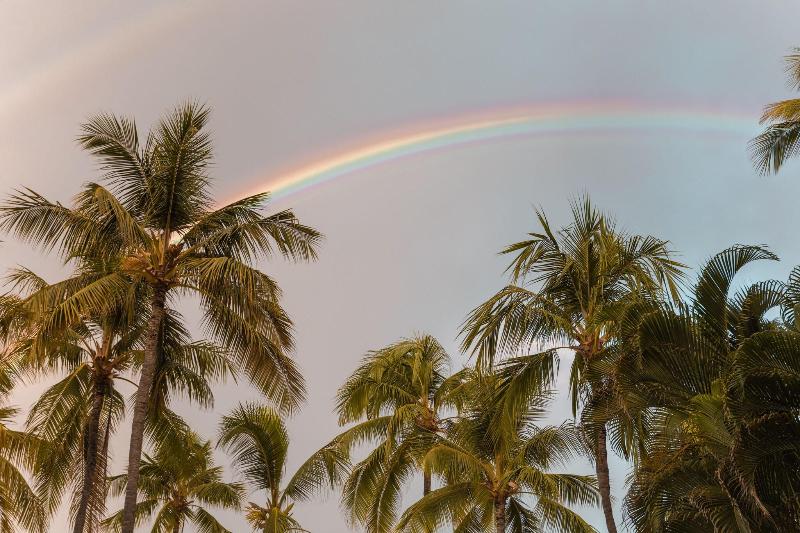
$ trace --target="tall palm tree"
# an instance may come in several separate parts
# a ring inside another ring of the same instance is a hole
[[[255,404],[242,404],[222,419],[220,426],[219,445],[232,454],[233,465],[258,493],[266,493],[266,502],[262,505],[250,501],[246,511],[246,518],[255,530],[267,533],[284,533],[305,531],[293,516],[295,502],[308,500],[329,481],[335,482],[335,477],[328,478],[334,472],[341,471],[347,459],[334,448],[315,454],[302,465],[288,481],[284,482],[289,444],[288,432],[279,414],[269,407]]]
[[[571,423],[541,427],[535,424],[544,414],[550,395],[536,388],[520,387],[513,372],[476,377],[477,383],[471,388],[470,399],[464,406],[457,420],[424,457],[425,466],[445,480],[444,486],[429,493],[408,508],[400,520],[397,530],[425,533],[449,526],[456,532],[493,531],[500,533],[532,533],[556,530],[567,532],[595,532],[593,528],[565,505],[574,504],[597,504],[598,498],[594,477],[550,472],[553,467],[565,464],[581,454],[584,448],[580,434]]]
[[[103,480],[107,457],[108,438],[123,415],[124,402],[113,384],[130,365],[135,341],[135,325],[120,312],[90,318],[58,331],[46,327],[51,311],[64,296],[64,283],[52,286],[28,269],[18,268],[7,277],[22,295],[7,297],[3,312],[5,324],[14,319],[25,324],[12,335],[7,335],[7,349],[28,376],[37,377],[43,374],[66,374],[60,381],[48,388],[33,406],[28,417],[28,429],[40,438],[51,443],[38,458],[36,470],[37,490],[48,504],[51,513],[61,504],[66,485],[74,485],[73,510],[74,532],[94,531],[104,513],[105,490]],[[80,269],[91,268],[83,264]]]
[[[613,222],[594,208],[589,199],[572,203],[572,222],[557,233],[553,232],[545,215],[536,211],[542,230],[530,233],[530,239],[509,245],[502,253],[517,254],[509,267],[512,282],[471,312],[463,327],[463,347],[477,354],[479,367],[491,367],[497,355],[546,347],[550,349],[534,356],[532,376],[546,380],[530,386],[549,386],[553,375],[537,372],[540,357],[558,358],[558,348],[570,349],[574,354],[570,375],[570,391],[574,415],[584,405],[590,405],[607,396],[613,387],[613,375],[598,374],[591,371],[615,344],[618,334],[618,318],[625,310],[643,299],[659,297],[665,287],[676,300],[682,265],[672,259],[667,241],[650,236],[631,235],[616,229]],[[607,420],[595,420],[582,426],[592,446],[605,520],[609,533],[617,532],[612,506],[607,453]],[[527,363],[522,359],[517,361],[522,372]]]
[[[797,531],[800,526],[800,421],[796,418],[800,403],[800,331],[796,315],[800,298],[800,269],[795,269],[787,286],[775,281],[757,282],[734,291],[735,275],[753,261],[778,259],[762,247],[738,246],[719,253],[708,262],[698,280],[690,304],[660,310],[645,317],[640,326],[641,355],[637,370],[626,376],[626,389],[646,401],[655,420],[646,452],[635,469],[625,507],[632,525],[640,532],[715,531],[722,533],[761,531]]]
[[[71,208],[49,201],[29,189],[13,194],[0,209],[0,228],[46,248],[58,247],[64,256],[103,258],[122,256],[119,269],[95,279],[60,304],[58,318],[67,324],[92,311],[105,310],[120,303],[130,283],[145,283],[149,291],[149,317],[143,334],[144,355],[134,408],[128,460],[128,477],[122,533],[133,533],[139,468],[150,394],[156,370],[159,331],[169,302],[179,295],[192,294],[198,296],[205,326],[212,340],[224,347],[255,384],[286,411],[295,408],[304,397],[304,380],[287,354],[293,345],[291,321],[280,305],[280,291],[275,281],[254,266],[256,259],[272,256],[276,251],[294,260],[314,260],[320,235],[317,231],[300,223],[289,209],[266,217],[262,212],[269,194],[257,194],[216,209],[212,208],[211,182],[207,172],[211,159],[211,140],[205,128],[210,111],[204,107],[190,102],[163,118],[141,146],[135,121],[102,114],[84,125],[79,141],[84,148],[99,159],[108,188],[94,182],[86,185]]]
[[[199,531],[210,533],[231,533],[209,512],[208,507],[234,510],[239,509],[245,492],[243,484],[223,482],[222,467],[214,465],[211,442],[200,439],[197,434],[190,432],[182,437],[184,441],[176,449],[175,442],[159,447],[153,457],[145,455],[141,468],[140,489],[144,499],[136,507],[137,523],[141,524],[153,519],[152,532],[182,533],[186,524],[192,523]],[[123,494],[127,481],[125,474],[110,478],[111,493],[117,496]],[[111,531],[117,532],[121,530],[122,510],[104,521],[104,525]]]
[[[421,335],[402,340],[368,354],[337,393],[337,409],[340,425],[357,423],[337,437],[329,446],[339,446],[349,457],[355,449],[368,442],[373,450],[366,457],[351,468],[343,489],[343,505],[349,511],[351,520],[364,526],[368,532],[379,533],[390,531],[396,522],[404,482],[414,471],[421,472],[423,480],[422,496],[431,491],[433,474],[423,466],[422,457],[448,425],[447,416],[456,404],[459,389],[467,372],[463,371],[449,377],[450,358],[441,344],[430,335]]]
[[[800,99],[788,99],[771,104],[766,107],[761,118],[760,124],[768,123],[767,128],[750,142],[750,149],[755,165],[762,174],[773,172],[777,173],[787,159],[796,155],[800,146]],[[800,89],[800,48],[795,48],[791,53],[785,57],[789,83],[792,89]]]

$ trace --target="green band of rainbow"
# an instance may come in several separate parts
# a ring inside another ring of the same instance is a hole
[[[731,135],[746,140],[754,135],[758,128],[757,115],[750,116],[690,109],[655,109],[642,106],[610,105],[600,106],[593,104],[527,109],[513,112],[497,113],[493,116],[457,120],[443,126],[419,126],[379,140],[362,143],[359,147],[304,165],[282,174],[258,178],[259,184],[251,193],[271,191],[273,199],[281,199],[342,176],[402,157],[474,143],[516,137],[579,133],[595,133],[599,134],[650,131]]]

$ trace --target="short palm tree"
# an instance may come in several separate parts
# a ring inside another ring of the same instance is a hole
[[[37,466],[37,484],[48,496],[49,501],[56,505],[60,503],[65,485],[72,483],[78,484],[73,503],[74,528],[75,532],[94,531],[105,512],[105,478],[108,462],[108,443],[124,416],[124,400],[117,389],[116,382],[129,380],[124,375],[141,364],[141,353],[132,342],[132,334],[117,335],[113,329],[106,329],[103,341],[96,344],[78,343],[66,346],[67,355],[76,358],[71,361],[61,361],[49,364],[59,365],[68,372],[63,379],[45,391],[30,410],[28,426],[32,432],[56,443],[57,452],[45,454]],[[149,405],[149,415],[146,426],[156,442],[180,441],[181,434],[187,430],[185,424],[169,407],[169,399],[175,395],[184,396],[206,408],[214,404],[210,383],[226,373],[228,363],[217,348],[204,342],[188,342],[187,333],[178,327],[159,348],[159,359]],[[162,324],[166,326],[178,321],[168,315]],[[86,337],[74,340],[91,341]]]
[[[596,403],[614,388],[613,376],[591,371],[616,343],[619,325],[618,318],[629,307],[644,299],[660,297],[664,288],[676,299],[682,266],[673,260],[667,242],[651,236],[630,235],[620,231],[586,199],[572,204],[572,223],[555,234],[543,212],[537,212],[542,231],[531,233],[529,239],[509,246],[502,253],[517,254],[509,267],[512,276],[511,283],[471,312],[463,328],[463,347],[477,354],[479,367],[490,368],[498,355],[547,347],[546,351],[533,357],[534,370],[531,374],[547,381],[530,385],[539,387],[551,385],[552,376],[548,373],[537,374],[540,356],[558,359],[558,348],[570,349],[574,354],[570,376],[570,389],[574,414],[583,405]],[[612,506],[607,453],[607,420],[595,419],[582,427],[591,442],[608,533],[617,532]],[[521,359],[516,361],[522,373],[527,363]]]
[[[753,261],[778,259],[762,247],[738,246],[721,252],[709,261],[700,275],[690,304],[649,314],[640,325],[641,356],[637,371],[627,376],[626,389],[648,402],[654,422],[646,452],[635,469],[625,507],[636,532],[713,531],[724,533],[759,531],[797,531],[800,526],[800,443],[800,423],[796,417],[800,404],[800,334],[796,314],[800,300],[800,269],[794,270],[788,286],[775,281],[757,282],[734,292],[735,275]]]
[[[532,533],[557,530],[567,532],[595,532],[594,528],[566,506],[572,504],[596,504],[599,498],[594,477],[549,472],[553,467],[566,464],[584,451],[581,435],[571,423],[541,427],[535,424],[544,415],[550,394],[528,387],[519,387],[514,373],[505,373],[476,377],[477,383],[470,388],[470,399],[464,406],[457,420],[424,457],[424,465],[444,480],[444,486],[430,492],[407,509],[400,520],[397,530],[425,533],[449,526],[456,532],[493,531],[500,533]]]
[[[402,340],[368,354],[337,393],[337,408],[340,425],[356,423],[337,437],[329,446],[339,446],[349,455],[367,441],[373,450],[366,457],[351,468],[343,489],[343,505],[348,511],[353,522],[361,524],[368,532],[379,533],[391,531],[397,519],[404,481],[415,472],[421,472],[423,480],[422,496],[431,491],[432,473],[423,467],[422,457],[448,425],[447,415],[452,412],[465,371],[449,377],[450,358],[439,342],[430,335],[422,335]]]
[[[284,482],[289,444],[288,432],[278,412],[269,407],[255,404],[242,404],[221,420],[218,445],[230,452],[234,467],[238,470],[248,484],[260,494],[267,495],[263,505],[251,501],[246,510],[246,518],[255,531],[266,533],[284,533],[305,531],[293,515],[293,509],[296,502],[308,500],[331,480],[335,480],[332,473],[340,471],[346,464],[346,458],[334,448],[318,452],[303,464],[288,481]]]
[[[800,146],[800,99],[788,99],[771,104],[766,107],[761,118],[761,124],[768,123],[767,128],[750,142],[751,153],[756,166],[761,173],[778,172],[787,159],[796,155]],[[795,89],[800,89],[800,48],[795,48],[792,53],[786,56],[786,69],[791,87]]]
[[[136,507],[137,524],[143,524],[152,520],[152,532],[181,533],[187,524],[192,524],[199,531],[210,533],[231,533],[210,513],[209,508],[238,510],[245,493],[243,485],[222,481],[222,467],[214,465],[211,443],[191,432],[182,436],[184,440],[176,449],[175,442],[158,448],[152,457],[146,455],[142,464],[139,490],[143,497]],[[128,478],[124,474],[110,478],[110,488],[113,495],[122,495]],[[121,530],[122,510],[104,521],[104,525],[111,531],[117,532]]]
[[[49,326],[56,303],[63,299],[65,286],[89,277],[98,265],[82,264],[74,278],[51,286],[28,269],[16,269],[9,277],[15,287],[22,290],[25,298],[17,298],[14,306],[6,306],[5,319],[15,308],[17,317],[27,318],[26,327],[20,328],[9,348],[28,375],[65,375],[62,379],[47,389],[31,408],[27,427],[40,438],[53,443],[40,456],[36,470],[37,488],[53,511],[62,503],[64,490],[71,484],[75,491],[72,501],[73,529],[76,533],[95,531],[105,512],[105,480],[108,455],[108,442],[124,415],[124,401],[115,384],[141,364],[141,318],[138,313],[126,314],[126,308],[139,309],[143,292],[133,287],[129,297],[137,301],[113,310],[109,314],[87,317],[68,328],[56,330]],[[151,399],[151,431],[161,431],[158,441],[164,439],[169,428],[180,428],[181,424],[167,407],[170,394],[181,393],[204,406],[210,405],[213,397],[208,381],[224,376],[229,370],[229,364],[221,351],[206,342],[191,342],[176,312],[168,312],[162,324],[156,376]]]
[[[65,257],[88,257],[99,260],[120,256],[119,268],[88,283],[60,303],[58,321],[69,324],[83,316],[119,305],[131,284],[144,283],[148,289],[148,320],[143,333],[144,355],[134,408],[128,460],[128,478],[122,532],[133,533],[138,477],[149,400],[156,369],[159,331],[169,302],[180,294],[197,295],[207,331],[213,340],[225,348],[255,384],[286,411],[296,407],[304,396],[304,382],[288,353],[293,345],[291,321],[280,305],[280,291],[275,281],[253,266],[257,259],[279,252],[294,260],[315,259],[320,233],[301,223],[289,209],[266,217],[262,211],[269,195],[257,194],[218,208],[213,208],[208,170],[211,160],[211,140],[205,128],[210,111],[190,102],[164,118],[141,145],[135,121],[102,114],[83,126],[80,144],[100,161],[108,188],[94,182],[86,185],[71,208],[51,202],[29,189],[11,196],[0,209],[0,227],[25,240],[49,248],[58,247]]]

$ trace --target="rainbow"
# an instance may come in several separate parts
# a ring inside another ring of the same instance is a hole
[[[259,183],[249,194],[270,191],[273,199],[282,199],[339,177],[397,159],[417,154],[461,146],[472,143],[531,136],[586,133],[603,134],[642,132],[669,132],[726,135],[748,139],[758,131],[758,116],[687,108],[654,108],[649,105],[611,104],[573,104],[521,109],[470,116],[435,124],[423,124],[358,144],[353,147],[283,172],[258,176],[252,180]]]

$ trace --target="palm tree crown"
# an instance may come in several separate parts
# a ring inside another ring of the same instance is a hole
[[[682,265],[672,259],[667,242],[650,236],[628,235],[616,229],[612,221],[596,210],[588,198],[572,204],[572,223],[555,234],[543,213],[537,212],[542,230],[530,234],[530,239],[509,246],[502,252],[516,255],[509,268],[512,282],[474,310],[468,317],[463,329],[464,347],[477,353],[479,366],[490,367],[497,354],[530,350],[533,346],[550,348],[534,358],[534,375],[545,379],[538,386],[549,386],[552,375],[548,372],[537,374],[542,355],[556,360],[558,353],[551,345],[572,350],[574,354],[570,375],[570,389],[574,414],[581,404],[591,404],[608,395],[613,388],[613,376],[592,371],[613,345],[617,337],[618,317],[630,306],[644,298],[660,297],[663,287],[677,300]],[[607,458],[606,421],[600,420],[583,426],[588,438],[592,441],[607,527],[610,533],[616,532],[611,503]],[[519,362],[524,369],[525,360]]]
[[[349,457],[360,444],[369,443],[373,449],[366,457],[353,466],[344,485],[342,502],[352,521],[363,525],[367,531],[377,533],[390,531],[396,522],[404,482],[415,471],[422,471],[424,496],[431,490],[431,472],[423,467],[422,457],[448,425],[446,415],[454,406],[464,372],[449,377],[450,358],[441,344],[430,335],[420,335],[402,340],[368,354],[337,393],[337,409],[340,425],[355,423],[336,438],[329,446],[339,446]]]
[[[761,118],[761,124],[768,123],[767,128],[750,142],[750,150],[757,169],[764,174],[772,172],[777,173],[788,158],[796,156],[800,147],[800,99],[788,99],[767,105]],[[800,48],[795,48],[792,53],[786,56],[786,70],[791,88],[800,90]]]
[[[152,532],[181,533],[186,524],[191,523],[200,531],[212,533],[230,533],[206,508],[238,509],[244,496],[244,486],[238,483],[230,483],[222,481],[222,468],[213,463],[211,442],[201,440],[195,433],[187,433],[179,448],[169,444],[159,447],[153,457],[146,456],[142,464],[139,490],[144,499],[136,505],[137,524],[153,519]],[[116,496],[123,493],[127,480],[126,474],[110,478],[111,493]],[[104,524],[109,530],[117,532],[121,529],[122,510],[106,520]]]
[[[454,531],[495,531],[499,533],[517,533],[556,530],[570,532],[594,532],[593,528],[564,504],[595,504],[598,499],[594,477],[549,473],[552,467],[563,464],[581,453],[583,445],[579,434],[569,422],[556,426],[538,427],[535,422],[544,415],[549,395],[536,389],[515,387],[512,376],[504,374],[476,376],[470,388],[469,400],[445,437],[440,437],[424,458],[425,465],[444,479],[446,485],[429,493],[406,510],[397,529],[423,533],[451,525]]]
[[[778,259],[763,247],[737,246],[719,253],[706,264],[694,291],[691,304],[651,313],[641,321],[639,338],[641,353],[638,370],[627,375],[625,388],[648,405],[653,422],[646,453],[635,469],[625,506],[629,519],[637,531],[667,532],[712,530],[724,533],[755,531],[796,531],[800,525],[797,495],[800,488],[800,425],[796,417],[800,403],[800,333],[795,312],[800,301],[800,271],[795,268],[788,284],[771,281],[754,283],[734,292],[734,276],[753,261]]]

